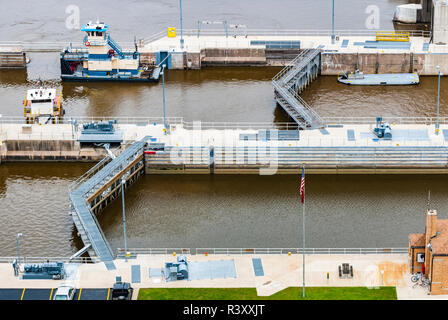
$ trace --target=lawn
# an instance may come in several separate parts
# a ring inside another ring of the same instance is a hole
[[[139,289],[138,300],[302,300],[302,289],[297,287],[289,287],[270,296],[258,296],[255,288],[159,288]],[[306,289],[306,300],[397,300],[396,287],[381,287],[378,289],[369,289],[365,287],[310,287]]]

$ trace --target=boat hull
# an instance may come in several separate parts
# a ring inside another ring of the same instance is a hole
[[[92,77],[94,76],[85,77],[70,75],[61,75],[61,77],[62,81],[81,82],[102,82],[106,81],[111,82],[157,82],[159,81],[158,77],[157,79],[151,78],[128,78],[106,77]]]
[[[419,84],[419,78],[418,74],[411,73],[407,74],[364,74],[364,77],[361,79],[354,79],[356,78],[348,79],[343,79],[340,76],[338,79],[339,82],[349,85],[414,85]]]

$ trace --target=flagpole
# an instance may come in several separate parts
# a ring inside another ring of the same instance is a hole
[[[303,197],[302,212],[302,245],[303,245],[302,249],[303,273],[302,297],[305,298],[305,196]],[[305,165],[303,165],[303,174],[305,174]],[[305,188],[303,192],[305,193]]]

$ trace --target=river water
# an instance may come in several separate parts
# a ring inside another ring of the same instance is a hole
[[[150,175],[139,180],[126,195],[128,245],[134,247],[295,247],[300,245],[301,209],[298,198],[298,176],[156,176]],[[409,232],[423,232],[428,189],[431,189],[431,206],[439,210],[441,217],[447,217],[448,208],[446,176],[436,175],[362,175],[308,175],[307,180],[307,247],[406,247]],[[82,246],[68,212],[68,185],[94,164],[2,163],[0,167],[0,256],[14,255],[16,250],[15,234],[22,232],[21,249],[25,255],[70,255]],[[207,68],[195,71],[168,71],[166,80],[167,116],[183,116],[186,120],[219,121],[279,122],[290,121],[285,113],[274,103],[271,79],[279,68]],[[21,104],[27,89],[33,87],[39,77],[48,85],[62,88],[67,116],[162,116],[162,97],[161,84],[60,83],[58,54],[34,54],[27,70],[0,70],[0,114],[22,116],[23,112]],[[81,39],[81,33],[64,28],[65,9],[68,4],[77,4],[81,9],[81,22],[98,17],[110,24],[112,35],[125,42],[134,31],[143,37],[178,23],[176,1],[133,1],[128,15],[122,15],[120,9],[123,2],[106,1],[57,1],[45,7],[34,2],[24,1],[15,1],[4,7],[0,21],[0,40],[72,41]],[[417,87],[350,87],[337,83],[336,77],[320,77],[301,95],[321,116],[435,116],[437,78],[425,76]],[[253,1],[206,1],[184,1],[184,28],[193,28],[197,20],[227,20],[231,23],[242,23],[254,28],[330,29],[331,1]],[[364,27],[365,9],[370,3],[380,7],[382,29],[392,29],[392,8],[407,1],[374,1],[346,0],[336,8],[336,29],[359,29]],[[99,215],[98,219],[113,248],[122,247],[121,201],[116,201]],[[447,116],[448,80],[442,78],[441,115]]]

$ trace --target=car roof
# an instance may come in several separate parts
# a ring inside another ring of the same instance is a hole
[[[57,294],[68,294],[69,290],[75,288],[71,285],[63,284],[65,285],[60,285],[57,290]]]

